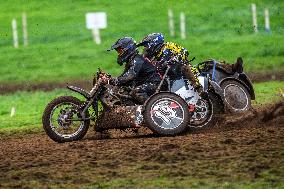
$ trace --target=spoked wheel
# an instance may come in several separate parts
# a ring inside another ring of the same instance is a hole
[[[221,99],[219,99],[217,95],[209,91],[208,96],[209,94],[209,100],[201,99],[196,103],[195,110],[192,115],[190,120],[189,127],[191,129],[195,129],[193,130],[207,128],[215,125],[218,120],[219,120],[220,116],[223,112],[224,107],[222,102]]]
[[[43,114],[42,120],[44,129],[48,136],[53,140],[57,142],[66,142],[78,140],[82,139],[86,133],[88,129],[90,122],[89,120],[83,121],[77,121],[82,118],[80,113],[79,108],[82,103],[79,99],[71,96],[62,96],[55,99],[48,104]],[[85,116],[89,117],[88,111]]]
[[[224,91],[225,102],[226,110],[228,110],[230,112],[237,113],[244,112],[250,109],[251,107],[251,97],[247,89],[240,83],[233,80],[228,80],[230,81],[225,81],[225,82],[221,84],[221,87]]]
[[[187,103],[183,99],[176,95],[171,93],[161,93],[153,96],[147,101],[144,114],[145,121],[148,126],[152,131],[161,135],[176,135],[182,133],[186,129],[189,122],[190,115],[188,110]]]
[[[212,118],[213,114],[213,106],[211,101],[209,100],[200,99],[200,100],[196,103],[195,110],[192,115],[190,120],[190,124],[189,127],[195,129],[201,128],[205,127]]]

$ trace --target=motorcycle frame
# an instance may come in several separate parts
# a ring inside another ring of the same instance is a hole
[[[101,82],[99,78],[97,85],[96,83],[92,88],[90,92],[88,92],[81,88],[73,86],[67,86],[68,89],[80,94],[81,95],[86,98],[86,102],[85,100],[82,106],[83,109],[81,113],[82,117],[82,119],[72,119],[69,121],[84,121],[93,119],[98,116],[98,97],[97,97],[100,92],[101,89],[102,91]],[[95,112],[95,116],[86,118],[86,112],[92,105]]]

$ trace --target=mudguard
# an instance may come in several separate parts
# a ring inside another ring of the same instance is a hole
[[[87,99],[90,99],[91,98],[90,94],[83,89],[79,88],[80,87],[71,86],[67,86],[67,88],[82,95],[83,96]]]
[[[255,94],[253,86],[251,81],[248,76],[244,73],[240,73],[239,76],[240,79],[245,83],[248,88],[247,88],[249,93],[250,93],[252,101],[253,100],[255,100]]]

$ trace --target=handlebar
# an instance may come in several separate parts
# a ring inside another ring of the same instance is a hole
[[[108,80],[106,81],[105,82],[109,83],[107,82],[112,78],[111,75],[104,72],[99,68],[98,69],[98,70],[96,74],[94,75],[93,80],[93,87],[99,80],[103,79],[104,80]]]

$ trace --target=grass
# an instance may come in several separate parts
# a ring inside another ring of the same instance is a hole
[[[233,177],[229,179],[225,177],[218,177],[218,175],[203,175],[204,179],[200,175],[196,176],[183,175],[179,176],[165,176],[170,170],[160,168],[159,174],[150,174],[155,170],[150,170],[142,172],[138,169],[132,174],[137,174],[141,177],[127,176],[127,178],[123,170],[115,169],[112,171],[122,173],[124,176],[102,177],[101,175],[93,173],[91,167],[85,167],[81,165],[81,168],[76,171],[85,173],[82,174],[86,177],[81,180],[78,180],[77,175],[72,175],[68,171],[61,181],[53,181],[54,177],[50,180],[42,180],[36,177],[29,178],[29,180],[23,179],[21,183],[21,186],[28,186],[31,188],[41,188],[44,184],[50,188],[67,188],[74,189],[72,188],[96,189],[113,188],[111,189],[125,188],[154,189],[160,189],[171,188],[178,189],[189,188],[196,189],[200,188],[205,189],[252,189],[256,188],[261,189],[273,188],[278,189],[282,189],[284,186],[283,180],[279,174],[271,173],[271,170],[260,172],[259,178],[239,177]],[[19,170],[14,172],[14,175],[28,175],[25,171]],[[131,165],[127,165],[126,169],[131,167]],[[137,167],[141,166],[138,162]],[[15,184],[13,187],[19,186]],[[38,173],[42,173],[44,175],[40,170]],[[176,165],[180,167],[180,164]]]
[[[205,59],[212,58],[234,62],[238,56],[243,56],[245,63],[245,70],[250,71],[273,71],[284,70],[284,26],[284,17],[281,11],[284,7],[284,2],[275,0],[256,0],[260,32],[254,35],[251,23],[251,1],[247,0],[239,1],[218,0],[214,1],[200,0],[202,1],[182,0],[178,2],[167,0],[149,0],[145,1],[133,0],[114,1],[108,0],[99,0],[93,1],[89,0],[79,1],[65,0],[57,1],[53,0],[33,1],[8,0],[0,2],[0,44],[1,48],[0,57],[0,83],[20,83],[28,81],[33,83],[49,81],[64,81],[78,79],[87,79],[100,67],[114,75],[118,75],[122,70],[116,63],[116,52],[106,53],[106,49],[119,38],[125,36],[132,36],[138,41],[150,32],[164,32],[167,41],[173,41],[189,49],[191,57],[196,56],[195,64]],[[85,12],[107,11],[108,17],[108,28],[101,30],[102,44],[96,46],[92,40],[91,31],[87,30],[85,24]],[[27,14],[28,20],[29,44],[27,48],[22,47],[21,15],[24,10]],[[20,48],[14,49],[12,45],[11,19],[17,18],[20,38]],[[186,13],[187,39],[182,41],[179,36],[178,14],[182,11]],[[175,24],[177,29],[175,38],[169,36],[167,21],[167,14],[168,8],[173,8]],[[266,6],[270,11],[272,34],[264,33],[263,11]]]
[[[12,130],[16,129],[17,130],[26,129],[29,127],[34,128],[41,124],[41,117],[45,107],[51,100],[59,96],[64,95],[75,95],[67,90],[59,89],[51,92],[44,92],[40,91],[32,92],[17,92],[10,95],[0,96],[0,102],[1,106],[0,115],[1,129],[8,128]],[[15,116],[10,117],[10,113],[13,106],[16,111]],[[75,94],[77,97],[79,96]]]
[[[1,106],[0,115],[0,131],[5,132],[13,132],[35,130],[41,130],[41,117],[45,107],[47,103],[56,97],[63,95],[74,95],[80,97],[74,93],[64,89],[59,89],[51,92],[44,92],[40,91],[32,92],[17,92],[13,94],[8,95],[0,96],[0,108]],[[280,99],[280,95],[279,89],[284,89],[284,82],[276,81],[272,81],[270,82],[258,83],[254,85],[256,96],[256,100],[252,102],[254,106],[258,106],[272,102]],[[16,112],[15,116],[10,117],[11,108],[15,106]],[[79,98],[82,99],[82,97]]]
[[[281,91],[284,92],[284,83],[283,81],[279,82],[275,81],[271,82],[258,83],[254,84],[254,87],[256,96],[256,100],[254,102],[253,100],[253,105],[256,106],[264,105],[274,101],[280,100],[281,96],[280,98]]]
[[[92,189],[99,189],[110,188],[114,189],[123,188],[128,188],[151,189],[174,189],[172,188],[178,189],[189,188],[196,189],[200,188],[207,189],[220,189],[218,188],[227,189],[252,189],[256,188],[260,189],[273,188],[280,189],[284,187],[284,186],[280,184],[275,186],[275,184],[267,182],[268,177],[260,180],[254,181],[231,181],[233,180],[227,181],[221,181],[217,179],[206,179],[186,177],[175,178],[159,177],[154,177],[150,179],[138,178],[134,179],[122,178],[96,180],[92,180],[90,184],[84,184],[76,185],[73,183],[57,184],[51,183],[48,187],[55,188],[68,188],[73,189],[77,188]],[[33,188],[39,188],[43,185],[38,181],[29,181],[29,186]]]
[[[256,182],[248,181],[221,181],[217,179],[195,179],[191,177],[171,178],[162,177],[158,177],[150,180],[139,178],[133,180],[127,179],[118,179],[107,181],[101,181],[86,187],[87,188],[128,188],[153,189],[162,188],[160,189],[169,188],[180,188],[178,189],[186,188],[190,188],[194,189],[198,188],[215,189],[219,188],[228,189],[242,189],[267,188],[271,188],[274,184],[267,182],[265,176],[262,180],[254,181]],[[283,188],[284,186],[278,185],[279,186],[274,188]]]

